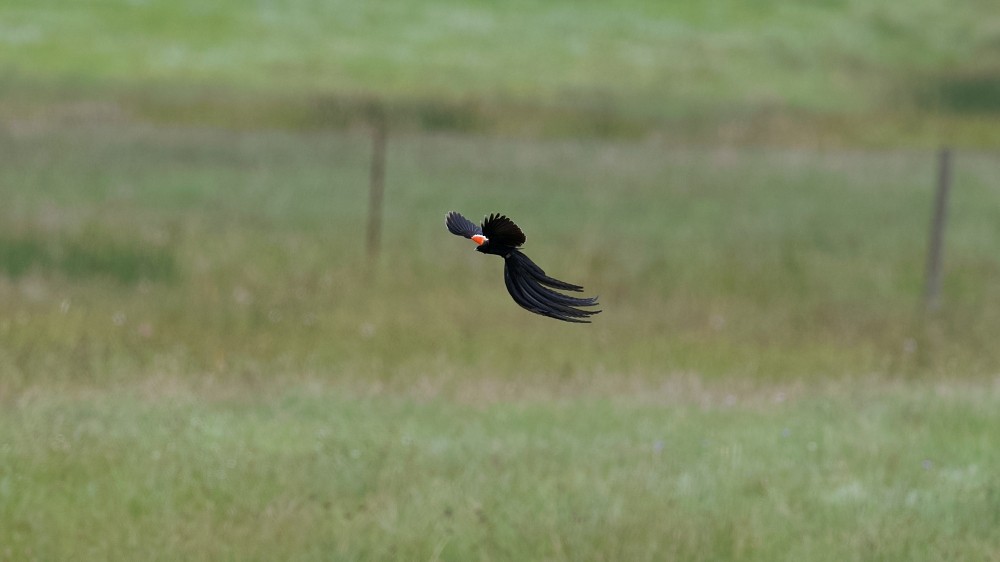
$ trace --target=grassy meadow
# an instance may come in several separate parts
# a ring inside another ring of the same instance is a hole
[[[668,4],[421,2],[106,2],[81,4],[14,0],[0,3],[0,414],[0,560],[1000,560],[1000,307],[1000,140],[994,96],[1000,64],[994,4],[975,0],[868,3],[849,1]],[[501,262],[444,230],[444,214],[452,209],[475,219],[493,211],[511,215],[527,234],[526,252],[553,276],[583,284],[604,306],[591,326],[561,324],[520,310],[504,291]],[[920,303],[938,145],[956,144],[941,310],[925,313]],[[364,252],[372,137],[365,123],[384,115],[389,123],[384,232],[377,262]]]
[[[519,384],[521,397],[496,400],[488,385],[458,400],[425,391],[348,393],[321,380],[292,386],[198,384],[192,387],[155,379],[126,389],[74,395],[32,392],[0,412],[0,520],[6,559],[331,560],[997,560],[1000,489],[996,436],[1000,390],[960,384],[888,384],[883,381],[752,390],[677,380],[636,392],[605,381],[605,396],[540,395]]]
[[[949,232],[944,307],[937,315],[921,315],[922,269],[934,154],[671,148],[655,142],[535,141],[444,135],[391,137],[384,244],[377,266],[363,252],[369,136],[357,133],[234,132],[118,123],[14,129],[3,136],[0,313],[0,475],[0,555],[13,559],[220,559],[812,559],[992,559],[1000,552],[994,531],[1000,512],[996,434],[1000,360],[991,336],[999,331],[996,243],[1000,238],[1000,195],[990,183],[1000,170],[991,155],[960,154]],[[601,296],[605,311],[589,326],[561,325],[518,309],[503,291],[500,263],[443,229],[444,212],[454,208],[473,214],[500,209],[516,217],[528,234],[528,252],[553,274],[582,282]]]
[[[608,2],[557,0],[543,3],[442,0],[355,2],[340,0],[219,0],[208,4],[194,0],[112,0],[68,5],[60,0],[7,0],[0,5],[0,88],[13,115],[91,112],[123,112],[162,122],[216,123],[229,127],[323,128],[352,122],[374,105],[383,107],[397,124],[406,128],[532,135],[664,136],[685,143],[690,141],[852,146],[935,146],[940,142],[994,148],[1000,145],[1000,36],[996,24],[1000,9],[993,0],[916,0],[873,3],[862,0],[756,1],[720,0],[692,3],[633,0]]]

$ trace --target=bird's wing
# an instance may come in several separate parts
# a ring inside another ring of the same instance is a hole
[[[492,243],[515,248],[520,246],[525,243],[526,238],[524,234],[516,224],[506,216],[498,214],[492,214],[485,218],[482,224],[482,232]]]
[[[447,214],[446,219],[446,225],[449,231],[453,234],[467,238],[470,238],[475,235],[482,235],[483,231],[480,227],[457,212],[452,211]]]

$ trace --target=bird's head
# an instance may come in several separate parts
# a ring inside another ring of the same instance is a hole
[[[469,238],[477,245],[476,250],[480,252],[485,252],[488,245],[488,238],[481,234],[477,234]]]

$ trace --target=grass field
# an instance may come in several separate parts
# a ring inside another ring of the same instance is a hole
[[[1000,560],[1000,348],[1000,189],[999,128],[1000,54],[995,2],[979,0],[868,3],[850,0],[675,3],[509,2],[118,1],[85,3],[12,0],[0,3],[0,560]],[[496,210],[511,215],[527,233],[527,253],[554,276],[584,284],[605,308],[590,326],[565,325],[518,309],[504,292],[500,263],[446,232],[442,219],[450,209],[474,218]],[[922,310],[923,270],[938,145],[957,144],[941,310]],[[364,241],[371,140],[366,124],[385,111],[389,121],[385,230],[378,262],[366,259]]]
[[[441,368],[545,373],[669,371],[776,378],[849,374],[996,373],[1000,360],[991,335],[1000,331],[1000,313],[982,303],[998,301],[996,245],[1000,237],[995,157],[960,153],[947,247],[946,305],[938,316],[920,315],[924,257],[935,155],[918,152],[884,153],[678,150],[652,143],[542,142],[442,136],[402,136],[391,140],[384,252],[373,279],[368,276],[363,243],[369,141],[359,134],[232,133],[215,130],[167,130],[125,125],[21,131],[4,137],[1,179],[5,186],[0,266],[8,271],[3,312],[11,385],[40,370],[64,377],[102,382],[152,363],[179,373],[285,366],[298,371],[336,367],[382,377]],[[556,325],[512,307],[502,285],[501,262],[488,260],[442,230],[442,216],[452,208],[474,215],[500,210],[518,218],[529,237],[528,252],[553,273],[593,286],[608,309],[590,330]]]
[[[355,133],[298,134],[153,127],[125,123],[14,127],[2,137],[3,228],[0,234],[0,370],[0,556],[12,559],[486,559],[988,560],[1000,557],[997,428],[999,357],[991,335],[999,332],[996,244],[1000,237],[995,157],[960,153],[948,243],[945,308],[929,318],[919,314],[923,255],[934,166],[932,153],[681,150],[651,142],[497,140],[485,137],[404,135],[390,138],[385,243],[379,266],[370,270],[362,250],[369,137]],[[605,310],[590,327],[560,325],[517,309],[502,289],[500,265],[444,231],[443,214],[446,210],[510,212],[526,228],[529,254],[554,274],[582,282],[601,295]]]
[[[614,3],[558,1],[542,3],[429,0],[369,3],[303,0],[176,2],[113,0],[69,6],[57,1],[13,0],[0,4],[0,84],[17,113],[48,111],[54,102],[73,112],[81,100],[164,121],[216,122],[229,126],[323,127],[353,121],[374,99],[386,106],[397,125],[426,130],[465,130],[539,135],[661,135],[684,141],[696,137],[715,142],[842,145],[931,146],[944,142],[997,148],[1000,101],[1000,35],[995,24],[1000,11],[991,0],[921,0],[872,3],[859,0],[821,0],[805,2],[715,0],[691,5],[635,0]]]
[[[493,388],[476,380],[458,399],[445,393],[340,387],[322,379],[287,385],[269,381],[243,387],[161,378],[97,394],[27,393],[0,413],[0,518],[5,559],[397,560],[996,560],[1000,555],[1000,483],[996,428],[1000,422],[1000,386],[922,383],[905,385],[870,379],[804,386],[705,385],[692,378],[667,378],[645,387],[621,388],[621,378],[592,385],[564,385],[540,395],[535,381],[519,384],[517,400],[497,399]]]

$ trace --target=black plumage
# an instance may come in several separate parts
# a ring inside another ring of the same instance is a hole
[[[504,260],[504,279],[507,290],[517,304],[534,313],[568,322],[589,323],[589,317],[602,311],[580,309],[599,305],[597,297],[583,298],[574,297],[557,292],[551,289],[579,292],[584,288],[550,277],[519,249],[527,239],[517,225],[504,215],[493,214],[485,218],[480,227],[456,212],[450,212],[446,217],[446,226],[451,233],[468,238],[477,243],[476,251],[501,256]]]

